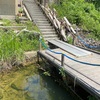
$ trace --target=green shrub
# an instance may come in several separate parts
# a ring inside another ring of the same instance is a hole
[[[38,39],[37,37],[32,34],[34,33],[28,33],[28,32],[26,33],[24,32],[17,36],[12,30],[10,30],[6,32],[3,30],[1,30],[0,33],[0,60],[3,61],[11,61],[12,57],[13,58],[17,60],[22,60],[24,56],[23,55],[24,52],[26,51],[33,50],[37,50],[38,48]]]
[[[65,16],[67,17],[69,21],[73,24],[75,24],[84,29],[85,30],[90,31],[94,38],[98,38],[99,41],[100,39],[100,12],[97,10],[96,9],[93,3],[89,3],[85,1],[87,0],[62,0],[62,3],[60,5],[54,4],[53,7],[55,7],[57,11],[59,17],[61,18]]]

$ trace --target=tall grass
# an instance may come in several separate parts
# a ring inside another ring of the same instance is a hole
[[[35,37],[33,33],[23,32],[19,35],[18,36],[11,30],[10,30],[6,32],[3,30],[1,30],[0,33],[0,60],[3,61],[11,61],[15,59],[16,60],[22,60],[24,56],[25,55],[23,55],[25,51],[33,50],[37,50],[38,48],[38,38],[36,36]]]
[[[17,33],[14,32],[14,29],[9,29],[11,28],[7,29],[6,28],[4,29],[0,29],[0,63],[1,61],[5,62],[9,62],[7,61],[11,62],[15,60],[18,61],[16,60],[20,61],[18,60],[23,60],[24,56],[24,53],[25,51],[36,50],[38,49],[38,40],[37,36],[34,35],[34,32],[32,32],[33,30],[38,31],[38,29],[33,23],[33,22],[28,21],[23,24],[24,23],[16,23],[16,21],[14,21],[3,19],[5,20],[0,20],[2,23],[3,21],[3,26],[21,26],[19,25],[27,27],[27,30],[31,30],[28,32],[29,31],[25,32],[26,31],[21,32],[18,36]],[[21,30],[16,29],[16,30],[21,31]]]

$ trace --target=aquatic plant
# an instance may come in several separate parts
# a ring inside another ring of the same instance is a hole
[[[66,75],[64,69],[65,68],[60,68],[59,71],[59,75],[60,73],[62,77],[65,77]]]

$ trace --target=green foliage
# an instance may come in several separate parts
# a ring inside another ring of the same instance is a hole
[[[45,76],[51,76],[49,72],[47,71],[43,73]]]
[[[67,42],[70,44],[74,43],[73,42],[73,38],[72,37],[68,37],[70,38],[67,38]]]
[[[14,31],[13,29],[9,29],[3,28],[5,29],[0,29],[0,61],[11,61],[15,59],[16,61],[23,60],[24,55],[22,54],[26,51],[35,50],[37,50],[39,46],[38,37],[33,34],[35,33],[30,31],[34,31],[32,30],[37,29],[36,25],[35,28],[32,23],[32,22],[29,21],[25,23],[26,27],[29,27],[27,28],[31,30],[28,32],[29,31],[25,32],[21,32],[17,37],[17,35]],[[3,24],[4,23],[3,25],[7,26],[11,26],[16,25],[14,26],[21,25],[23,24],[19,23],[21,24],[16,23],[13,21],[14,22],[7,20],[2,20]],[[20,29],[17,31],[21,31],[21,29]]]
[[[12,59],[13,58],[17,59],[15,60],[19,60],[23,59],[23,53],[26,51],[33,50],[37,50],[38,46],[38,41],[37,37],[32,34],[34,33],[25,33],[25,32],[20,34],[19,36],[15,36],[17,35],[11,30],[7,32],[4,32],[3,29],[1,33],[0,31],[0,60],[4,61],[8,61]]]
[[[98,11],[100,11],[100,0],[86,0],[87,2],[92,3],[93,3]]]
[[[21,13],[23,12],[23,8],[19,8],[18,12]]]
[[[34,30],[38,32],[39,32],[39,30],[35,24],[32,23],[34,22],[28,21],[24,24],[26,24],[28,30]]]
[[[85,30],[86,30],[90,31],[93,36],[94,37],[98,38],[100,41],[100,12],[97,10],[96,9],[93,3],[89,3],[84,0],[62,0],[62,3],[60,5],[54,4],[53,7],[55,7],[58,13],[59,17],[61,17],[61,18],[65,16],[67,17],[69,21],[73,24],[75,24],[84,29]]]
[[[10,20],[4,19],[2,20],[0,21],[2,21],[4,26],[8,26],[12,25],[12,22]]]
[[[19,16],[16,16],[15,20],[19,25],[20,21]]]
[[[64,68],[60,68],[59,70],[59,74],[63,75],[61,76],[63,77],[67,76],[65,74]]]
[[[24,32],[22,33],[18,36],[21,46],[21,47],[24,51],[37,50],[39,46],[38,37],[33,34],[35,33]]]
[[[18,38],[15,37],[15,33],[12,31],[8,31],[7,33],[3,31],[3,32],[4,33],[0,32],[0,60],[5,61],[7,61],[12,60],[10,59],[14,57],[18,59],[17,60],[22,58],[22,56],[19,56],[23,54],[23,50],[21,49],[21,45],[19,41],[18,42]]]
[[[96,98],[92,96],[88,96],[88,100],[98,100]]]

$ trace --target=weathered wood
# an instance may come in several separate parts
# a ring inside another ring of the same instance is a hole
[[[56,15],[56,10],[55,9],[51,10],[48,6],[46,7],[45,8],[42,4],[41,7],[45,13],[47,17],[48,17],[52,24],[55,28],[57,30],[58,30],[60,37],[65,41],[66,41],[66,37],[65,26],[62,22],[59,21]]]
[[[70,23],[66,17],[64,17],[64,19],[68,27],[70,27],[70,28],[75,35],[76,33],[76,32],[73,28]]]
[[[73,77],[73,79],[77,79],[76,80],[82,88],[86,89],[85,90],[93,95],[94,95],[98,98],[99,98],[98,100],[100,99],[100,67],[87,65],[81,64],[71,60],[65,57],[64,60],[64,67],[63,67],[65,71],[69,76]],[[74,56],[69,53],[66,53],[68,52],[61,50],[63,49],[52,49],[56,52],[61,52],[75,59],[86,62],[95,63],[100,63],[100,55],[94,53],[91,55],[89,55],[84,57],[80,57],[78,58]],[[62,67],[61,64],[62,60],[61,59],[61,55],[56,54],[47,50],[45,51],[41,51],[42,55],[47,58],[46,59],[47,61],[51,61],[55,66],[55,67],[59,65],[59,67],[63,68]]]
[[[61,66],[65,67],[64,66],[64,54],[62,54],[61,57]]]

